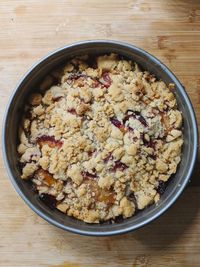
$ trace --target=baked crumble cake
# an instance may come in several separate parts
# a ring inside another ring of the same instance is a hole
[[[118,218],[130,218],[134,213],[159,200],[171,175],[175,173],[181,158],[181,150],[183,139],[181,128],[182,124],[182,115],[177,106],[172,84],[167,85],[162,81],[157,80],[155,76],[145,71],[140,70],[137,64],[114,54],[91,57],[86,56],[72,59],[62,68],[51,73],[44,80],[36,91],[28,98],[19,132],[20,143],[18,147],[19,159],[22,173],[20,178],[32,181],[41,199],[66,214],[89,223],[98,223],[109,220],[114,221]]]

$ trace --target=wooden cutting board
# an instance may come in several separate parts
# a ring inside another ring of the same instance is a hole
[[[99,38],[120,40],[128,42],[145,49],[159,58],[174,72],[185,86],[195,108],[198,122],[200,124],[200,0],[195,0],[154,0],[150,1],[134,0],[103,0],[99,1],[85,0],[39,0],[0,0],[0,121],[2,119],[7,101],[14,87],[22,75],[39,59],[52,50],[64,45],[81,40]],[[80,236],[65,232],[50,225],[35,214],[28,208],[15,191],[8,178],[1,156],[0,158],[0,267],[27,267],[31,266],[58,267],[66,267],[109,266],[124,267],[179,266],[183,267],[200,266],[200,176],[198,167],[193,176],[191,184],[173,207],[160,218],[151,224],[135,232],[120,236],[99,238]]]

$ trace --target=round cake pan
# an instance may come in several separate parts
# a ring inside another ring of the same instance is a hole
[[[6,167],[10,178],[17,191],[23,199],[30,207],[34,211],[40,216],[50,223],[65,230],[84,235],[100,236],[120,234],[131,231],[143,226],[152,221],[166,211],[176,200],[180,195],[190,179],[195,163],[197,155],[198,143],[198,134],[197,125],[193,108],[188,96],[183,86],[171,71],[162,63],[156,58],[142,49],[129,44],[117,41],[99,40],[92,40],[90,41],[85,41],[66,46],[51,53],[34,65],[26,74],[19,83],[11,96],[6,112],[3,127],[3,155]],[[171,178],[166,190],[158,203],[150,206],[139,212],[134,216],[118,223],[110,224],[106,223],[102,224],[88,224],[71,217],[69,217],[57,210],[48,208],[31,189],[29,185],[20,178],[20,170],[18,164],[17,146],[18,142],[18,128],[20,119],[22,116],[22,111],[30,92],[34,91],[38,84],[51,70],[65,62],[67,59],[77,55],[110,53],[111,52],[116,53],[124,56],[138,63],[141,68],[155,74],[157,78],[163,80],[166,84],[175,83],[175,94],[179,108],[182,112],[184,124],[183,127],[183,133],[184,143],[182,151],[182,158],[175,175]]]

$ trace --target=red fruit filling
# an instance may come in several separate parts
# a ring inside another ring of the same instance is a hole
[[[97,87],[101,86],[101,82],[100,82],[97,80],[93,78],[92,79],[93,81],[92,86],[93,88],[97,88]]]
[[[129,117],[130,119],[131,117],[140,121],[140,122],[144,127],[148,127],[148,125],[145,119],[140,113],[141,112],[129,110],[126,112],[130,114],[127,114],[123,120],[124,125],[128,119],[129,121]]]
[[[145,134],[143,133],[141,133],[141,139],[142,139],[145,146],[150,147],[155,150],[156,149],[155,145],[156,147],[156,140],[152,140],[151,137],[149,141],[148,142],[145,138]]]
[[[105,86],[108,87],[111,85],[112,81],[110,77],[108,72],[104,72],[102,76],[103,80],[106,82]]]
[[[97,178],[97,175],[95,174],[90,173],[86,171],[83,171],[82,174],[83,178],[86,179],[93,179]]]
[[[111,123],[116,126],[116,127],[120,129],[124,128],[123,124],[116,118],[112,117],[114,118],[110,118]]]
[[[116,163],[115,164],[112,170],[113,171],[118,171],[116,170],[124,171],[127,167],[128,169],[128,166],[120,161],[118,160],[114,162]]]
[[[73,108],[69,109],[67,111],[72,114],[75,115],[77,115],[76,110]]]
[[[50,136],[44,135],[42,136],[37,139],[37,143],[41,146],[45,145],[46,144],[52,148],[56,147],[60,148],[61,146],[62,148],[63,142],[59,140],[55,140],[55,137],[54,136]]]
[[[113,158],[112,154],[110,154],[105,158],[104,159],[104,163],[106,163],[110,160],[113,160]]]

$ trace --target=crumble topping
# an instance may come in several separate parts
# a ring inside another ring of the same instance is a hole
[[[73,59],[66,63],[64,67],[50,73],[29,97],[19,131],[19,137],[20,143],[18,147],[19,158],[22,168],[21,178],[33,182],[41,199],[62,212],[88,223],[99,223],[105,221],[131,217],[136,212],[159,200],[171,175],[175,173],[181,158],[181,149],[183,142],[182,129],[182,115],[178,109],[173,91],[174,87],[156,79],[154,75],[140,69],[136,63],[114,54],[92,57],[85,56]]]

